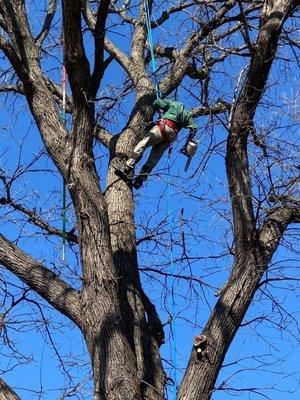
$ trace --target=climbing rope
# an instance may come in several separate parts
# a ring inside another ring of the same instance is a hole
[[[154,44],[152,31],[151,22],[151,15],[150,11],[149,2],[148,0],[144,0],[144,5],[146,20],[147,31],[148,39],[148,43],[150,51],[151,61],[151,66],[153,74],[153,79],[154,79],[156,95],[157,99],[161,99],[161,93],[160,91],[156,73],[158,69],[157,63],[155,58],[154,49]]]
[[[149,0],[144,0],[144,5],[146,20],[147,31],[148,39],[148,43],[150,51],[151,61],[151,65],[155,87],[156,94],[156,98],[159,99],[161,98],[161,93],[157,77],[157,72],[158,68],[157,63],[155,58],[153,37],[151,23],[151,16],[149,4]],[[177,361],[176,338],[176,332],[174,323],[174,319],[176,314],[176,308],[174,292],[174,280],[172,286],[172,306],[171,304],[172,319],[170,327],[170,332],[172,340],[171,345],[171,356],[173,367],[173,374],[172,378],[174,383],[174,400],[176,400],[177,396]],[[174,268],[174,262],[173,251],[172,242],[173,244],[172,235],[173,230],[172,213],[172,183],[170,171],[171,169],[171,160],[170,156],[171,150],[171,146],[169,150],[168,161],[168,178],[167,187],[168,194],[167,203],[167,217],[169,226],[170,238],[170,266],[173,276]]]
[[[66,191],[66,186],[65,179],[63,179],[62,198],[62,230],[63,236],[62,257],[62,261],[65,262],[66,258],[66,228],[67,212]],[[62,69],[62,77],[61,81],[62,87],[62,109],[61,118],[64,125],[66,128],[66,93],[67,79],[67,75],[65,66],[63,66]]]
[[[177,357],[176,334],[175,324],[176,308],[174,288],[175,278],[173,277],[171,289],[171,309],[172,315],[170,324],[171,346],[171,356],[173,367],[173,372],[172,376],[174,387],[173,393],[174,395],[174,400],[178,399],[177,398]],[[173,242],[173,223],[172,216],[173,212],[172,201],[172,187],[171,168],[172,164],[170,154],[171,156],[171,150],[169,150],[168,157],[167,171],[168,171],[167,191],[168,195],[167,200],[167,217],[169,226],[170,238],[170,264],[171,274],[174,275],[174,269]]]

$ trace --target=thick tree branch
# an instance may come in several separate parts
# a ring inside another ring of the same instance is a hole
[[[107,148],[109,149],[111,144],[111,140],[112,140],[114,136],[110,133],[103,127],[98,125],[97,124],[92,135],[102,144]]]
[[[292,204],[300,206],[300,198],[298,198],[286,195],[275,195],[275,194],[269,196],[269,201],[273,203],[273,202],[277,202],[285,204],[289,203]],[[299,179],[300,181],[300,178]]]
[[[267,269],[283,235],[289,224],[297,222],[300,222],[300,207],[282,207],[270,211],[261,228],[258,236],[258,240],[252,243],[252,249],[236,260],[233,266],[231,276],[228,282],[221,292],[220,297],[204,329],[203,333],[207,338],[208,354],[199,359],[194,348],[180,389],[179,396],[179,400],[191,400],[197,398],[205,399],[206,400],[210,398],[213,386],[229,346],[241,324],[260,282],[261,278]]]
[[[0,10],[5,16],[8,28],[8,33],[10,37],[10,43],[0,36],[0,47],[3,51],[13,67],[20,80],[30,108],[39,128],[48,152],[61,171],[66,171],[66,165],[68,142],[68,137],[65,128],[61,122],[57,107],[52,91],[49,90],[49,83],[41,71],[39,50],[31,34],[28,24],[28,19],[24,2],[19,2],[13,3],[0,1]]]
[[[190,359],[179,393],[179,400],[191,400],[196,398],[209,399],[213,390],[213,386],[229,346],[233,339],[249,307],[263,275],[266,271],[284,233],[289,223],[300,222],[300,208],[286,205],[270,211],[258,233],[255,228],[247,153],[247,138],[251,130],[256,109],[266,85],[267,79],[274,59],[283,22],[293,9],[289,0],[265,1],[267,7],[263,10],[262,21],[258,38],[254,47],[247,75],[232,115],[227,146],[226,164],[233,211],[235,247],[235,260],[228,283],[221,292],[221,295],[202,333],[207,337],[207,353],[200,357],[193,348]]]
[[[105,26],[109,8],[110,0],[102,0],[98,8],[97,18],[94,31],[95,55],[94,70],[92,75],[93,85],[93,91],[94,97],[96,96],[99,86],[105,70],[104,53],[105,33]]]
[[[195,49],[203,39],[209,35],[209,33],[224,23],[224,17],[228,11],[232,9],[235,5],[235,1],[227,1],[226,4],[219,8],[216,13],[213,19],[204,24],[200,30],[189,37],[186,42],[184,47],[178,54],[175,60],[175,62],[170,72],[163,80],[160,85],[160,87],[163,93],[168,94],[174,90],[180,83],[186,74],[189,67],[189,58],[193,53]]]
[[[282,27],[282,23],[288,11],[290,13],[290,2],[282,1],[276,1],[269,4],[268,8],[264,10],[261,18],[263,22],[256,42],[253,48],[252,55],[248,71],[238,99],[235,106],[232,110],[232,115],[230,123],[230,133],[228,138],[227,147],[226,165],[229,182],[229,187],[232,203],[234,226],[236,251],[237,255],[242,254],[252,246],[252,242],[255,235],[255,224],[253,210],[247,151],[247,138],[253,129],[253,118],[263,92],[265,88],[272,64],[275,57],[279,37]]]
[[[82,0],[81,3],[82,3],[81,6],[82,13],[86,23],[91,31],[94,31],[95,29],[96,24],[96,20],[92,11],[89,4],[89,0]]]
[[[45,18],[43,26],[41,30],[41,31],[36,38],[36,43],[38,47],[41,47],[48,34],[51,27],[51,25],[57,9],[57,0],[49,0],[49,5],[47,14]]]
[[[90,69],[89,63],[85,53],[83,42],[81,22],[81,0],[65,0],[62,2],[63,18],[63,29],[64,51],[64,58],[70,84],[73,96],[73,100],[78,113],[90,108],[89,101],[93,100],[91,96],[92,92]]]
[[[42,297],[54,307],[72,320],[78,325],[80,325],[80,297],[78,292],[66,283],[49,269],[45,267],[39,262],[35,260],[7,239],[0,233],[0,263],[17,276],[32,289],[34,290]]]
[[[5,93],[15,93],[24,95],[24,90],[18,85],[3,85],[5,86],[0,86],[0,92]]]
[[[104,39],[104,44],[105,50],[109,53],[111,57],[113,57],[128,74],[130,77],[130,62],[128,57],[119,49],[106,37]],[[89,5],[89,0],[82,0],[82,13],[86,23],[91,31],[94,33],[96,26],[96,19]]]
[[[144,70],[145,66],[145,62],[144,51],[146,43],[147,36],[146,23],[146,12],[144,8],[144,2],[141,2],[140,6],[140,10],[139,21],[135,26],[135,30],[132,38],[131,55],[135,65],[140,69]],[[152,0],[149,4],[150,10],[152,7]]]
[[[15,393],[13,389],[9,386],[0,378],[0,400],[21,400],[21,398]]]
[[[192,109],[191,112],[192,116],[195,117],[203,116],[208,115],[214,115],[225,112],[229,112],[231,108],[231,104],[224,102],[226,101],[219,100],[216,104],[210,107],[201,107]]]
[[[274,252],[276,250],[280,240],[288,225],[292,223],[300,223],[300,200],[297,206],[287,205],[276,208],[269,211],[268,215],[263,224],[259,232],[259,240],[264,250],[266,259],[269,259]]]

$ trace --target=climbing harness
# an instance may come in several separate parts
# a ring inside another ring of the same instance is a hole
[[[63,179],[62,198],[62,230],[63,236],[62,257],[62,261],[65,262],[66,258],[66,225],[67,215],[66,190],[66,186],[65,179]],[[61,81],[62,85],[62,109],[61,118],[64,125],[66,128],[66,94],[67,76],[66,69],[64,65],[62,68],[62,77]]]
[[[151,23],[151,16],[149,4],[148,0],[144,0],[144,5],[146,20],[147,31],[148,39],[148,43],[150,51],[151,61],[151,65],[153,74],[154,84],[155,84],[156,98],[159,99],[161,98],[161,93],[158,82],[156,73],[158,68],[157,65],[154,52],[154,46],[152,30]]]
[[[179,130],[178,125],[174,122],[170,120],[162,118],[156,122],[158,123],[156,124],[160,132],[164,139],[164,141],[170,145],[170,149],[172,147],[171,145],[172,141],[168,136],[166,133],[165,128],[165,126],[167,126],[177,133]]]

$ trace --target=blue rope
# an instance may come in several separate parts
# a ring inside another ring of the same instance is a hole
[[[144,2],[148,40],[151,58],[151,65],[155,86],[156,95],[157,99],[161,99],[161,93],[156,73],[158,68],[154,52],[154,44],[151,23],[151,15],[148,0],[144,0]],[[174,396],[174,400],[176,400],[177,396],[177,359],[176,332],[175,327],[174,320],[176,313],[176,308],[174,292],[174,281],[173,279],[172,288],[172,303],[171,308],[172,310],[171,335],[172,340],[171,345],[171,355],[173,366]],[[173,222],[172,221],[172,184],[170,172],[171,164],[170,152],[169,150],[168,163],[168,186],[167,213],[167,217],[169,226],[170,238],[170,266],[173,276],[174,270],[174,261],[172,243]]]
[[[171,294],[172,296],[171,311],[172,309],[172,319],[170,327],[172,343],[171,344],[171,355],[173,367],[173,374],[174,388],[173,392],[174,396],[174,400],[178,399],[177,398],[177,356],[176,333],[175,325],[176,307],[174,289],[175,278],[173,278]],[[170,171],[171,173],[171,159],[170,155],[171,151],[169,151],[168,158],[168,186],[167,215],[169,227],[170,237],[170,262],[171,274],[174,275],[174,267],[173,244],[173,236],[172,238],[173,227],[172,212],[173,214],[172,199],[172,181]]]
[[[151,22],[151,15],[148,0],[144,0],[144,4],[146,19],[147,32],[148,38],[148,42],[150,51],[151,59],[151,64],[153,75],[155,86],[156,95],[157,99],[161,99],[161,91],[160,91],[158,82],[156,74],[158,68],[154,52],[154,44],[152,31]]]

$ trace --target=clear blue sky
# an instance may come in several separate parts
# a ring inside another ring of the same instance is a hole
[[[177,379],[179,383],[190,353],[193,337],[200,332],[216,300],[215,290],[223,285],[228,275],[232,260],[230,256],[211,258],[226,252],[231,244],[230,215],[224,160],[226,131],[218,119],[199,118],[201,146],[187,174],[183,172],[185,159],[177,153],[181,143],[175,146],[170,160],[165,156],[143,190],[135,193],[137,233],[138,238],[156,230],[155,242],[143,242],[139,256],[141,268],[151,268],[172,274],[191,275],[204,283],[163,277],[155,272],[151,279],[145,270],[142,274],[144,286],[159,310],[163,323],[172,315],[175,338],[170,338],[169,325],[166,326],[167,343],[162,348],[163,359],[169,360],[176,344]],[[266,387],[265,394],[272,400],[285,398],[291,400],[299,399],[299,333],[297,325],[299,318],[298,282],[281,281],[263,293],[259,291],[244,321],[257,320],[240,329],[225,361],[228,366],[223,369],[218,380],[218,385],[224,384],[224,389],[230,388],[241,400],[262,398],[255,394],[255,388]],[[70,383],[79,384],[89,374],[88,357],[79,331],[38,298],[46,318],[52,321],[49,327],[42,322],[36,307],[29,303],[16,307],[7,320],[8,337],[13,345],[11,350],[2,337],[0,344],[0,371],[10,369],[2,377],[17,390],[22,400],[40,399],[52,400],[61,398],[56,390]],[[4,112],[0,115],[1,155],[0,167],[10,175],[14,172],[18,158],[25,166],[43,147],[35,126],[27,110],[25,101],[1,94],[1,102]],[[268,131],[268,143],[273,146],[283,139],[293,144],[299,131],[288,112],[299,91],[299,83],[291,73],[282,74],[284,60],[275,64],[270,82],[277,83],[266,92],[255,122],[262,132]],[[44,154],[21,179],[16,180],[12,188],[15,198],[29,207],[34,207],[56,226],[61,226],[61,180],[50,160]],[[54,238],[32,237],[34,230],[29,223],[21,224],[20,230],[15,227],[20,224],[21,217],[14,214],[13,223],[7,222],[11,217],[3,208],[0,215],[0,232],[9,238],[16,239],[21,247],[74,284],[79,284],[80,267],[71,249],[67,250],[67,265],[61,262],[61,241]],[[217,67],[211,85],[211,103],[220,97],[230,102],[238,73],[246,61],[233,58]],[[270,276],[279,276],[284,273],[291,277],[299,277],[298,264],[300,259],[284,246],[275,256],[276,264],[271,268]],[[113,62],[103,83],[101,95],[108,95],[123,84],[123,74]],[[196,106],[200,88],[187,80],[176,95],[190,107]],[[168,44],[178,41],[177,26],[181,20],[167,24],[168,31],[161,29],[153,37],[163,43],[168,36]],[[60,65],[55,58],[61,59],[60,49],[55,49],[55,57],[45,57],[44,66],[59,82]],[[126,120],[121,113],[110,113],[111,122],[106,125],[116,134]],[[105,187],[104,175],[107,164],[107,152],[97,145],[95,151]],[[260,150],[251,148],[254,153],[251,162],[263,176],[267,173],[264,161],[259,161]],[[8,272],[0,271],[17,297],[20,290],[12,285],[24,286]],[[111,32],[110,38],[124,49],[129,45],[124,36]],[[47,346],[51,340],[67,361],[61,369],[52,345]],[[90,382],[87,378],[80,399],[92,399]],[[183,237],[186,241],[190,264],[182,260]],[[213,400],[226,400],[231,397],[223,391],[213,394]],[[126,115],[130,112],[131,96],[122,104],[122,112]],[[170,225],[172,229],[172,256],[176,261],[170,266]],[[20,365],[10,356],[21,350],[22,355],[18,354]],[[278,120],[283,128],[278,130],[271,129]],[[171,187],[171,206],[168,202],[168,182]],[[7,308],[12,299],[6,298],[3,309]],[[290,334],[283,330],[282,326],[289,326]],[[72,226],[72,216],[70,211],[68,225]],[[81,364],[72,365],[77,356]],[[238,391],[242,388],[250,388],[251,392]],[[253,186],[259,181],[253,174]],[[175,376],[165,363],[168,374]],[[0,59],[0,67],[5,68],[6,64]],[[280,315],[281,306],[288,312]],[[34,330],[29,328],[34,318]],[[71,379],[65,380],[66,370]],[[268,318],[261,324],[260,317]],[[291,155],[297,150],[291,146]],[[280,164],[276,176],[280,175]],[[291,242],[296,240],[290,234]],[[212,154],[206,155],[214,147]],[[33,293],[30,298],[37,299]]]

